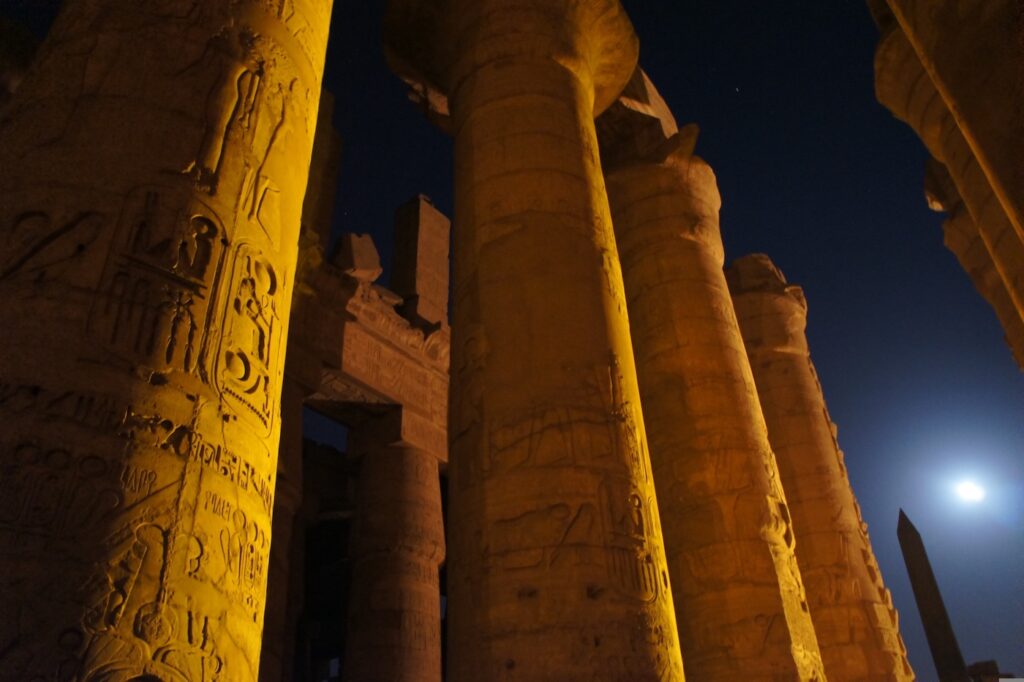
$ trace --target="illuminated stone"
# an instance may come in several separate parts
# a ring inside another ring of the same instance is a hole
[[[279,405],[302,201],[309,164],[331,4],[325,0],[122,3],[109,0],[69,0],[10,106],[0,136],[0,317],[19,321],[0,334],[0,605],[4,679],[192,679],[253,680],[259,665],[279,434]]]
[[[393,64],[408,80],[430,81],[419,90],[447,92],[455,141],[455,300],[453,325],[448,587],[449,680],[681,680],[683,673],[634,369],[621,277],[598,155],[593,118],[615,99],[634,71],[637,46],[630,24],[616,0],[540,4],[521,0],[455,0],[445,3],[392,1],[385,35]]]
[[[874,7],[883,32],[875,57],[875,81],[877,98],[898,118],[911,126],[934,157],[945,165],[997,273],[1007,296],[1012,301],[1018,320],[1003,323],[1007,336],[1012,339],[1018,324],[1024,323],[1024,233],[1018,221],[1019,191],[1007,193],[1007,188],[1021,187],[1020,180],[1009,182],[1001,150],[993,156],[978,155],[977,142],[968,133],[984,130],[989,152],[993,151],[993,139],[1005,137],[1005,149],[1010,149],[1021,141],[1011,133],[1012,127],[993,129],[971,104],[973,128],[961,117],[955,116],[936,84],[936,73],[926,70],[914,45],[895,18],[883,8]],[[1005,2],[992,2],[993,17],[1005,12]],[[997,118],[1008,113],[993,106],[990,113]],[[981,5],[971,1],[971,12],[977,12]],[[977,68],[973,57],[964,61]],[[991,72],[998,75],[1003,71],[1001,66]],[[1024,118],[1017,115],[1017,124],[1024,122]]]
[[[1024,238],[1024,166],[1024,117],[1021,113],[1021,9],[1019,0],[885,0],[891,17],[891,30],[901,33],[912,47],[925,81],[939,93],[939,100],[966,142],[970,155],[981,170],[981,176],[1004,216],[1012,223],[1019,238]]]
[[[1004,338],[1020,367],[1024,367],[1024,320],[1020,317],[973,219],[963,201],[945,166],[934,159],[930,159],[926,176],[926,194],[930,208],[934,210],[948,212],[948,217],[943,224],[944,245],[957,257],[960,264],[970,277],[976,289],[993,308],[1004,330]]]
[[[805,334],[807,307],[801,288],[789,285],[767,256],[758,254],[737,259],[726,272],[768,431],[791,513],[796,540],[796,553],[827,675],[834,680],[913,680],[891,596],[884,584],[854,495],[810,355]]]
[[[723,253],[718,220],[721,201],[712,170],[684,146],[661,163],[628,164],[608,174],[607,182],[625,282],[642,399],[659,497],[686,672],[696,680],[822,679],[821,662],[794,554],[789,516],[722,268]]]

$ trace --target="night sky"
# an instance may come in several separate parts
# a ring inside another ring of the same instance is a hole
[[[902,506],[922,534],[967,662],[995,657],[1003,668],[1024,676],[1024,379],[1013,361],[996,318],[942,242],[941,215],[927,210],[922,191],[925,150],[913,132],[874,100],[873,53],[879,36],[863,0],[755,3],[746,0],[623,0],[640,38],[642,64],[682,125],[694,121],[702,128],[696,151],[715,169],[723,198],[722,227],[727,262],[750,252],[766,252],[809,299],[809,343],[885,581],[893,593],[912,665],[921,681],[936,679],[896,538],[897,512]],[[325,83],[337,98],[334,122],[344,141],[333,231],[371,232],[389,267],[393,209],[416,193],[426,193],[443,212],[452,213],[451,141],[427,123],[385,66],[379,43],[383,0],[336,1]],[[56,0],[0,0],[0,11],[44,33]],[[989,491],[985,501],[970,507],[955,496],[953,485],[971,477]],[[337,434],[317,418],[309,431],[324,440]]]

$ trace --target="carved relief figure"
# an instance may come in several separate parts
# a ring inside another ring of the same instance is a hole
[[[159,186],[147,186],[135,189],[126,199],[112,256],[108,262],[89,322],[89,330],[122,358],[161,371],[171,369],[189,373],[206,374],[201,358],[210,327],[212,302],[222,264],[226,237],[219,221],[208,206],[182,195],[181,191]]]

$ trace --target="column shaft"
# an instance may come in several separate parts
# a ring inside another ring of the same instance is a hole
[[[450,100],[455,137],[456,203],[450,488],[449,673],[451,680],[682,680],[682,667],[633,361],[619,266],[598,154],[593,115],[615,98],[635,65],[635,36],[617,1],[599,0],[571,3],[472,1],[456,3],[458,57]]]
[[[360,682],[439,682],[441,678],[440,598],[439,567],[444,558],[445,548],[437,457],[402,442],[362,451],[357,506],[351,546],[352,573],[349,622],[345,661],[345,678]]]
[[[876,52],[875,62],[877,98],[898,118],[910,125],[920,137],[933,156],[944,164],[973,220],[1006,292],[1013,304],[1018,318],[1024,321],[1024,236],[1019,233],[993,191],[988,179],[954,118],[918,58],[906,36],[896,27],[882,37]]]
[[[1005,339],[1013,354],[1019,367],[1024,368],[1024,324],[997,271],[987,248],[981,238],[978,228],[970,214],[961,202],[949,208],[949,216],[943,225],[944,242],[970,277],[976,289],[992,306],[1004,330]]]
[[[303,444],[302,429],[303,389],[286,375],[282,393],[282,424],[272,525],[272,540],[269,558],[268,581],[259,679],[264,682],[282,682],[291,678],[294,667],[294,644],[297,624],[293,617],[298,612],[293,601],[302,599],[301,591],[295,590],[297,576],[293,573],[302,571],[302,563],[296,563],[295,528],[303,520],[297,517],[302,502],[303,482]]]
[[[0,679],[256,679],[259,662],[279,432],[279,403],[301,207],[309,162],[330,11],[327,0],[237,1],[126,3],[113,0],[68,0],[0,128],[0,347],[0,646]]]
[[[701,160],[678,152],[663,163],[621,168],[607,177],[628,302],[653,468],[664,517],[665,539],[687,674],[699,680],[821,679],[821,663],[794,554],[789,516],[722,268],[723,254],[717,218],[721,202],[712,170]]]
[[[805,334],[806,304],[800,287],[790,286],[766,256],[756,255],[738,259],[728,270],[729,283],[768,431],[793,520],[797,556],[826,671],[831,679],[849,681],[913,680],[889,591],[885,588],[848,477],[809,352]]]

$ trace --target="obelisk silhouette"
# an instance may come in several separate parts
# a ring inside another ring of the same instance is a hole
[[[920,534],[901,508],[900,508],[897,534],[928,643],[940,682],[966,682],[968,678],[965,663],[963,658]]]

